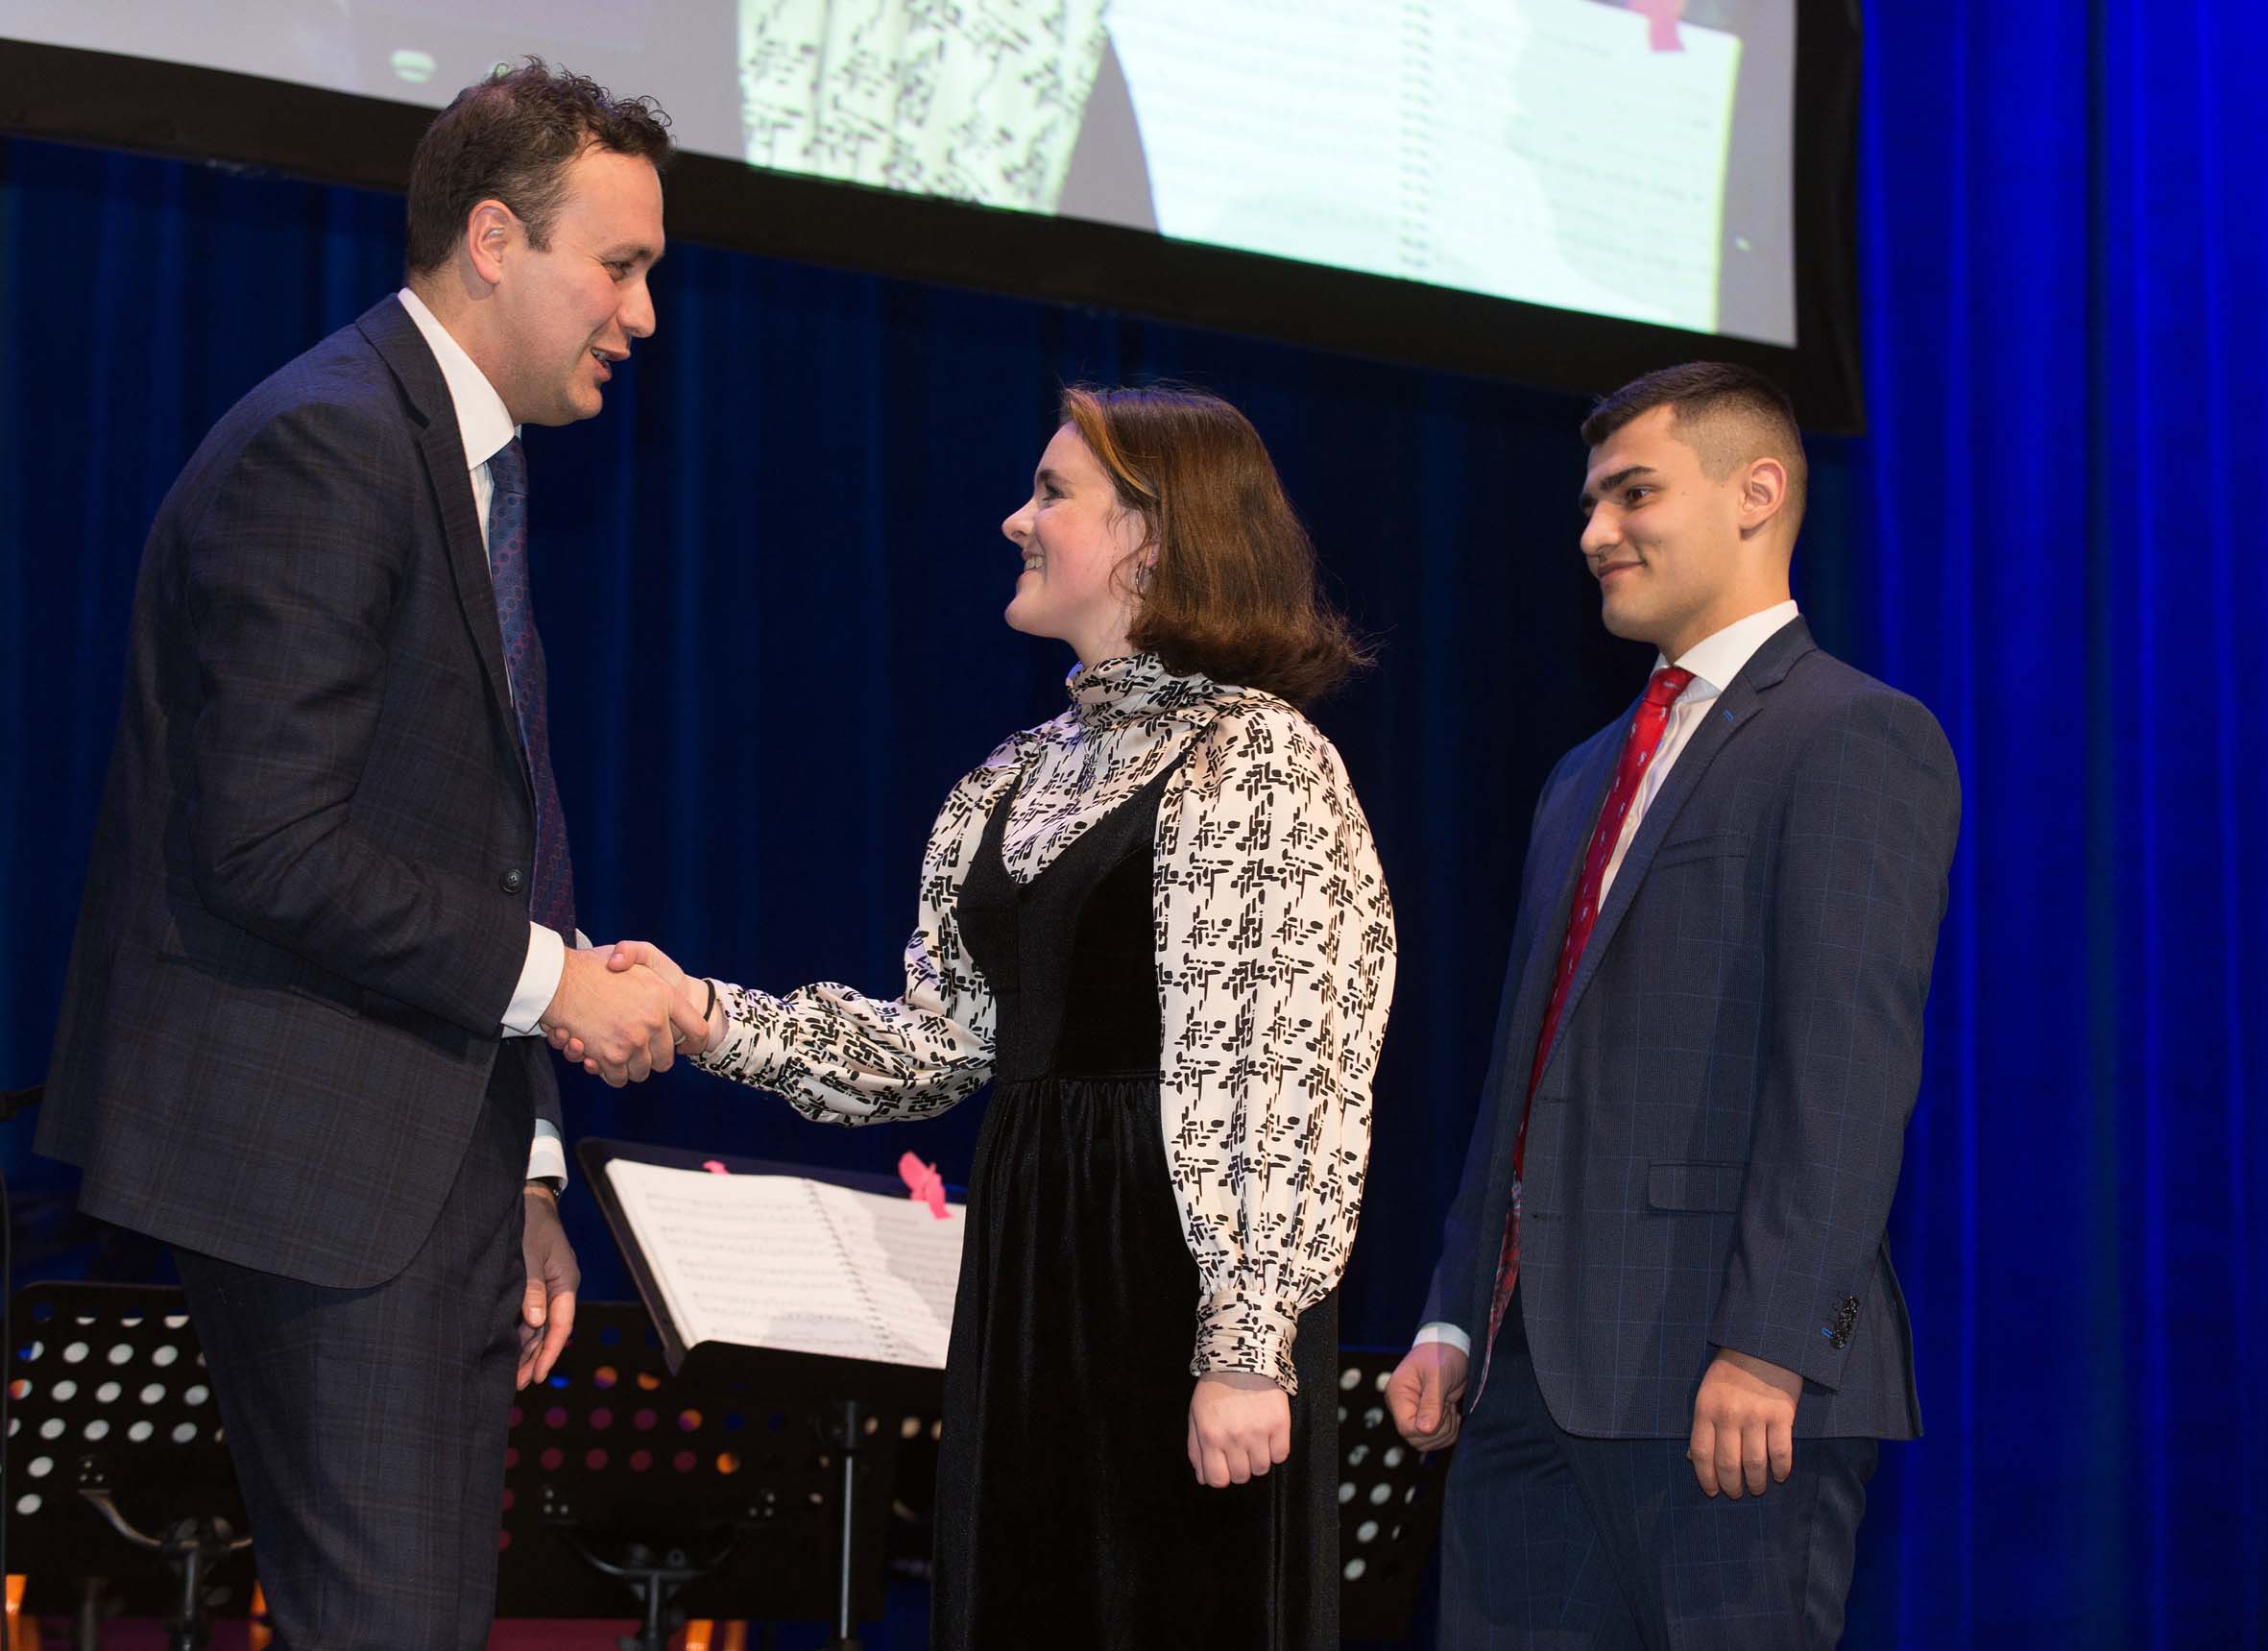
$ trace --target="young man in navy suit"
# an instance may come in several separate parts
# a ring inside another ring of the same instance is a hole
[[[514,1383],[542,1379],[570,1328],[577,1271],[552,1202],[565,1167],[546,1027],[581,1027],[615,1084],[668,1067],[673,1027],[702,1020],[649,972],[614,973],[576,943],[569,856],[547,739],[545,659],[533,621],[521,426],[594,417],[615,365],[655,328],[646,274],[663,251],[661,166],[670,146],[655,110],[533,61],[470,88],[432,123],[412,163],[407,286],[255,387],[205,438],[162,504],[146,546],[132,621],[126,688],[41,1119],[38,1149],[82,1167],[81,1207],[173,1245],[249,1511],[260,1575],[281,1644],[328,1650],[484,1646],[492,1615],[507,1421]]]
[[[1876,1442],[1919,1433],[1907,1313],[1883,1238],[1920,1071],[1922,1016],[1960,811],[1953,753],[1927,709],[1821,651],[1789,595],[1807,476],[1800,436],[1785,396],[1749,369],[1699,363],[1653,374],[1608,397],[1588,419],[1581,545],[1610,632],[1655,645],[1657,666],[1631,711],[1562,758],[1545,784],[1533,822],[1489,1078],[1418,1338],[1387,1389],[1396,1425],[1421,1448],[1463,1438],[1446,1491],[1442,1647],[1828,1647],[1838,1641]]]

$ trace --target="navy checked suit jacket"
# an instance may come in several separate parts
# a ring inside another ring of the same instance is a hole
[[[1773,636],[1707,712],[1643,818],[1589,939],[1533,1100],[1523,1198],[1521,1304],[1539,1386],[1559,1426],[1580,1436],[1677,1438],[1688,1433],[1699,1381],[1718,1347],[1742,1351],[1801,1373],[1798,1435],[1912,1438],[1919,1432],[1909,1319],[1883,1236],[1920,1073],[1922,1016],[1959,821],[1958,775],[1947,741],[1926,708],[1824,654],[1798,619]],[[1546,783],[1533,823],[1494,1056],[1425,1316],[1463,1327],[1476,1344],[1467,1408],[1485,1398],[1484,1336],[1511,1183],[1511,1151],[1582,856],[1629,725],[1628,715],[1564,757]]]
[[[83,1209],[178,1245],[324,1286],[364,1288],[396,1275],[422,1245],[457,1172],[492,1078],[522,1086],[556,1122],[557,1081],[542,1040],[498,1037],[527,953],[535,805],[517,739],[484,546],[452,402],[438,365],[406,311],[391,297],[255,387],[207,435],[163,501],[146,546],[131,622],[126,687],[36,1138],[39,1151],[81,1166]]]

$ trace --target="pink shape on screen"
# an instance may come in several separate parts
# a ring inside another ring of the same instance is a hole
[[[1649,44],[1653,51],[1683,51],[1679,29],[1684,0],[1629,0],[1629,8],[1650,19]]]
[[[715,1175],[729,1175],[729,1170],[720,1160],[710,1159],[703,1162],[702,1168],[709,1173]]]

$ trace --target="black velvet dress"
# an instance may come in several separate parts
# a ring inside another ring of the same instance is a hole
[[[1291,1456],[1264,1478],[1218,1491],[1197,1483],[1185,1451],[1200,1285],[1170,1182],[1162,1128],[1151,869],[1155,822],[1170,768],[1074,841],[1026,885],[1009,877],[1001,850],[1014,789],[998,802],[957,900],[956,921],[996,999],[995,1087],[977,1145],[945,1393],[931,1643],[941,1651],[1011,1651],[1025,1646],[1104,1651],[1317,1651],[1337,1645],[1336,1295],[1303,1314],[1292,1352],[1301,1391],[1291,1401]]]

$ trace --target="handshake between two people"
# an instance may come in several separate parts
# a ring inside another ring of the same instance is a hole
[[[616,1088],[669,1069],[679,1052],[706,1053],[722,1039],[722,1010],[709,1012],[707,984],[690,981],[665,954],[643,942],[623,942],[611,947],[567,951],[559,986],[540,1021],[551,1046]]]

